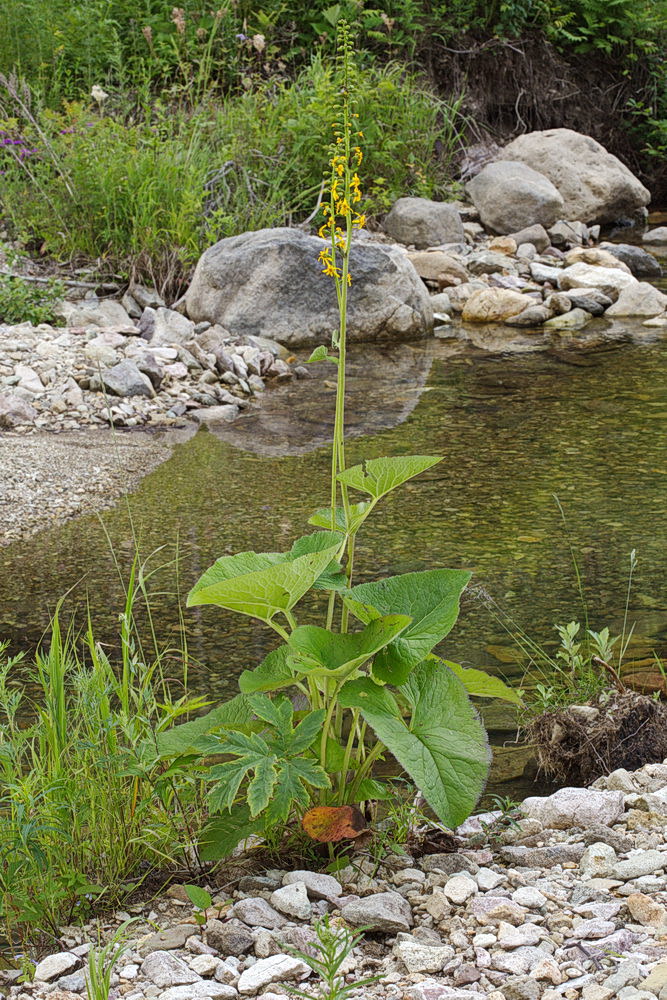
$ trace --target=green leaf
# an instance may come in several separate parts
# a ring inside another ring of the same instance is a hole
[[[157,733],[157,747],[161,757],[175,757],[197,750],[197,743],[202,736],[212,732],[241,727],[249,724],[252,718],[252,710],[246,697],[242,694],[236,696],[205,715],[161,733]]]
[[[290,661],[292,668],[300,672],[331,677],[340,677],[352,672],[403,631],[410,624],[411,618],[403,615],[391,615],[377,618],[358,633],[340,634],[315,626],[301,626],[294,630],[287,643],[293,655]]]
[[[212,905],[212,897],[206,890],[197,885],[185,884],[183,888],[193,905],[199,909],[204,910]]]
[[[510,688],[501,678],[490,675],[482,670],[471,668],[464,668],[458,664],[447,660],[439,661],[447,666],[464,685],[469,695],[477,697],[500,699],[518,705],[523,705],[523,701],[519,693]]]
[[[330,531],[323,531],[306,535],[294,542],[289,555],[294,558],[310,552],[320,551],[335,544],[341,546],[345,535]],[[312,585],[314,589],[331,590],[341,591],[346,588],[348,583],[347,578],[338,560],[334,559]]]
[[[395,758],[410,775],[441,822],[454,829],[471,813],[483,790],[490,762],[490,754],[485,732],[462,684],[454,675],[429,659],[417,666],[400,690],[412,707],[412,717],[408,725],[397,713],[395,702],[388,708],[367,685],[373,683],[364,677],[366,688],[362,691],[358,680],[346,685],[341,692],[340,700],[350,700],[347,689],[357,685],[356,699],[362,715]],[[386,698],[388,691],[378,688]]]
[[[302,719],[297,726],[290,742],[290,753],[294,755],[303,753],[307,749],[314,743],[317,737],[321,735],[322,727],[326,713],[324,709],[311,712]]]
[[[368,801],[386,801],[390,800],[396,796],[396,789],[392,783],[385,782],[370,778],[365,778],[360,783],[357,790],[356,797],[359,802]]]
[[[264,827],[263,821],[251,818],[249,809],[246,804],[236,804],[230,813],[224,813],[209,820],[200,837],[200,856],[203,861],[216,862],[228,856],[243,841],[254,834],[260,834]]]
[[[212,604],[271,623],[275,614],[288,612],[311,587],[335,557],[339,548],[337,544],[292,559],[289,553],[281,557],[289,561],[275,562],[253,571],[236,573],[240,567],[244,569],[255,561],[246,559],[239,562],[232,562],[239,557],[226,557],[217,561],[202,579],[207,578],[215,569],[217,580],[202,586],[200,581],[188,595],[187,606]],[[244,552],[243,557],[257,554]],[[265,554],[264,560],[276,554]]]
[[[343,484],[371,495],[374,499],[379,499],[408,480],[427,470],[442,460],[439,456],[398,456],[373,459],[363,462],[340,473],[336,478]]]
[[[336,364],[340,363],[338,357],[329,354],[326,345],[320,345],[313,350],[309,358],[304,362],[308,364],[323,361],[328,361]]]
[[[458,617],[460,596],[471,576],[470,572],[447,569],[440,569],[401,575],[354,587],[343,599],[354,615],[365,623],[381,615],[401,613],[411,616],[412,622],[398,638],[376,656],[372,668],[373,676],[384,683],[391,683],[399,686],[406,681],[411,670],[429,654],[436,644],[450,632]]]
[[[355,708],[361,710],[365,717],[366,711],[373,713],[394,717],[397,721],[401,719],[401,713],[394,696],[387,688],[375,682],[369,677],[360,677],[347,682],[339,693],[338,701],[342,708]]]
[[[363,501],[349,506],[350,518],[349,526],[346,519],[344,507],[337,507],[335,511],[336,527],[340,532],[355,534],[365,519],[370,514],[373,504],[369,501]],[[331,529],[331,507],[318,509],[309,519],[309,523],[315,526]]]
[[[247,792],[247,801],[250,808],[251,816],[255,817],[268,806],[278,777],[273,758],[267,757],[260,760],[255,767],[254,776],[249,784]]]
[[[254,670],[244,670],[239,677],[239,687],[242,693],[247,694],[274,691],[293,685],[296,679],[287,661],[287,656],[289,652],[287,645],[281,645],[270,652]]]

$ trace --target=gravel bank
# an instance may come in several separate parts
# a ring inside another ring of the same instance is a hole
[[[94,513],[112,506],[124,494],[136,488],[141,479],[169,457],[175,444],[188,438],[194,432],[194,428],[185,430],[173,430],[151,433],[127,433],[101,429],[85,429],[57,434],[39,433],[30,435],[7,433],[0,435],[0,546],[25,537],[41,529],[83,514]]]

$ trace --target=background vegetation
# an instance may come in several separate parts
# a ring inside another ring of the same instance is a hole
[[[304,221],[316,208],[321,181],[321,152],[330,138],[327,109],[333,92],[332,67],[336,25],[342,16],[358,22],[357,58],[363,71],[362,114],[367,127],[367,211],[378,216],[400,194],[447,197],[465,144],[481,138],[502,141],[520,129],[567,125],[596,135],[640,172],[658,200],[667,183],[661,161],[667,142],[667,73],[661,55],[667,35],[667,0],[389,0],[298,3],[294,0],[226,0],[217,10],[200,0],[139,0],[5,0],[0,9],[0,209],[11,232],[32,249],[69,261],[98,262],[102,270],[150,277],[175,295],[201,249],[215,239],[249,228]]]

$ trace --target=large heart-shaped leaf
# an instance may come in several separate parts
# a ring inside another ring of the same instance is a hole
[[[412,778],[441,822],[454,829],[471,813],[483,790],[490,762],[490,753],[485,732],[462,684],[451,672],[432,660],[427,660],[418,665],[401,691],[413,710],[408,724],[399,714],[394,701],[386,690],[376,685],[377,691],[372,690],[373,681],[369,678],[358,679],[345,685],[341,693],[341,702],[358,709],[383,743]]]
[[[317,626],[301,626],[294,630],[288,640],[288,646],[292,654],[289,659],[292,668],[303,673],[333,677],[341,677],[353,672],[410,625],[411,618],[404,615],[389,615],[377,618],[359,632],[345,634],[335,633]]]
[[[252,670],[244,670],[239,677],[239,687],[242,693],[247,694],[262,692],[275,691],[295,683],[295,677],[287,662],[288,650],[287,645],[281,645],[270,652],[258,666]]]
[[[427,470],[442,460],[440,456],[398,456],[373,459],[365,461],[340,473],[337,478],[342,484],[369,494],[375,499],[379,499],[408,480]]]
[[[402,613],[411,616],[412,622],[391,645],[379,652],[374,661],[372,671],[377,680],[399,686],[406,681],[412,668],[422,661],[449,632],[458,618],[460,596],[471,576],[470,572],[448,569],[439,569],[422,572],[410,573],[356,586],[343,598],[351,611],[363,622],[368,622],[381,615]]]
[[[319,552],[332,545],[338,540],[339,547],[343,542],[343,536],[331,531],[320,531],[303,536],[295,541],[289,553],[289,558],[295,558],[311,552]],[[314,589],[331,590],[341,591],[347,587],[348,583],[347,578],[338,561],[334,558],[312,585]]]
[[[338,542],[304,555],[243,553],[238,556],[222,557],[207,571],[191,591],[187,600],[188,606],[211,604],[254,617],[269,623],[277,613],[289,611],[312,586],[334,559],[340,546]],[[321,533],[332,538],[338,539],[337,534]]]
[[[481,670],[472,668],[465,668],[456,663],[446,660],[441,660],[443,664],[455,674],[464,685],[469,695],[484,698],[495,698],[519,705],[524,705],[520,694],[509,687],[501,678],[489,674]]]

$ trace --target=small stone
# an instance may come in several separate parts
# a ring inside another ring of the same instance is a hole
[[[142,964],[140,971],[158,987],[164,988],[195,983],[200,979],[199,975],[187,966],[185,962],[165,950],[158,950],[147,955]]]
[[[664,990],[667,989],[667,960],[663,960],[653,967],[649,974],[639,985],[643,990],[649,990],[657,995],[661,995]]]
[[[582,875],[589,878],[596,877],[606,877],[612,874],[615,865],[617,861],[616,853],[612,847],[605,843],[595,843],[588,847],[584,852],[579,863],[580,870]]]
[[[520,906],[530,909],[541,909],[548,901],[546,897],[537,889],[533,887],[527,886],[516,889],[512,894],[512,900]]]
[[[529,923],[516,927],[508,923],[501,921],[498,928],[498,943],[504,949],[513,949],[525,946],[535,946],[544,938],[545,932],[536,924]]]
[[[491,869],[482,867],[475,875],[475,879],[479,888],[485,891],[493,890],[506,881],[506,876],[496,872]]]
[[[143,396],[150,398],[154,397],[155,393],[149,378],[140,371],[134,361],[126,359],[109,369],[104,369],[100,374],[101,381],[104,387],[110,394],[122,397]]]
[[[218,965],[221,960],[214,955],[202,954],[194,957],[189,963],[191,969],[200,977],[209,977],[214,975]]]
[[[391,879],[392,883],[398,887],[417,883],[421,883],[425,881],[426,877],[422,870],[413,868],[406,868],[398,871],[393,874]]]
[[[612,1000],[613,994],[611,990],[601,984],[593,983],[584,986],[581,996],[583,1000]]]
[[[473,991],[449,986],[437,979],[426,979],[416,985],[407,989],[403,995],[403,1000],[480,1000],[480,994],[477,990]]]
[[[36,966],[34,974],[34,980],[38,980],[44,982],[50,982],[61,977],[76,968],[80,961],[78,957],[69,952],[61,952],[46,956]]]
[[[238,995],[237,990],[229,985],[218,983],[213,980],[202,980],[194,984],[172,987],[159,994],[160,1000],[204,1000],[204,998],[213,998],[213,1000],[234,1000]],[[149,995],[147,990],[144,990],[144,995]]]
[[[298,870],[286,874],[283,878],[283,885],[288,885],[297,882],[304,884],[310,898],[327,900],[339,898],[344,892],[339,881],[330,875],[303,870]]]
[[[233,916],[249,926],[258,926],[270,929],[276,929],[284,926],[286,922],[285,918],[279,913],[264,899],[260,897],[249,897],[236,903],[230,912]]]
[[[235,919],[223,922],[213,918],[206,924],[206,940],[208,944],[222,955],[240,956],[251,950],[254,944],[254,938],[247,926]]]
[[[396,933],[400,931],[409,931],[413,924],[412,910],[408,902],[399,893],[385,892],[365,897],[349,903],[342,907],[341,914],[344,920],[357,927],[366,927],[371,930],[389,933]]]
[[[38,415],[36,410],[25,400],[17,394],[13,393],[0,394],[0,428],[5,429],[12,429],[17,426],[25,424],[32,424],[35,419]]]
[[[645,926],[650,926],[667,929],[667,909],[657,901],[642,893],[633,893],[627,897],[627,906],[634,921]]]
[[[140,943],[138,951],[142,956],[146,956],[150,953],[160,950],[174,950],[178,948],[182,948],[187,940],[193,933],[193,926],[189,924],[187,925],[176,925],[150,935]]]
[[[300,979],[310,974],[310,969],[305,963],[294,957],[283,954],[278,954],[264,959],[260,959],[242,973],[237,985],[238,992],[242,995],[254,995],[272,983]]]
[[[427,855],[420,859],[420,866],[426,872],[440,871],[446,874],[453,874],[457,872],[467,871],[473,874],[477,872],[479,867],[473,860],[461,854],[455,853],[449,854],[433,854]]]
[[[400,940],[394,947],[394,953],[403,963],[409,973],[434,973],[442,971],[446,963],[454,957],[454,950],[449,946],[430,946],[413,939]]]
[[[531,969],[531,976],[538,981],[548,981],[557,986],[561,984],[565,978],[557,962],[551,956],[547,956]]]
[[[452,902],[458,904],[463,904],[469,898],[477,893],[478,887],[474,880],[464,875],[456,875],[449,879],[443,888],[444,895]]]
[[[294,882],[275,890],[271,895],[270,902],[274,908],[290,917],[302,920],[311,919],[312,907],[309,900],[305,883],[301,882]]]
[[[470,904],[470,911],[480,925],[484,926],[502,921],[518,926],[523,923],[526,915],[526,910],[511,900],[501,896],[484,895],[475,897]]]

